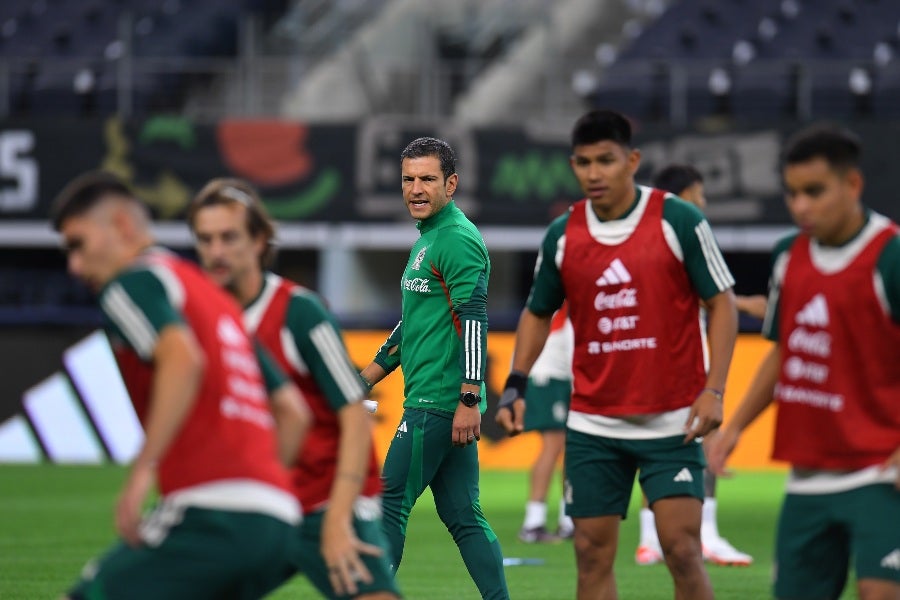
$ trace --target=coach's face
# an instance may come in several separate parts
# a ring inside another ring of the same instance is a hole
[[[786,165],[783,170],[786,205],[798,227],[807,234],[826,245],[840,245],[856,234],[864,221],[860,199],[863,187],[863,176],[856,168],[834,169],[824,158],[818,157],[808,161]]]
[[[640,164],[640,151],[607,140],[575,146],[569,162],[583,192],[591,204],[597,216],[605,220],[617,218],[626,212],[635,198],[634,176]]]
[[[216,283],[222,287],[234,291],[247,276],[260,270],[260,257],[265,247],[263,238],[254,239],[250,234],[247,224],[246,207],[237,202],[225,204],[214,204],[199,209],[195,215],[193,227],[197,254],[202,266]]]
[[[403,197],[411,216],[415,219],[421,220],[426,219],[440,212],[451,200],[458,183],[458,176],[454,173],[445,179],[441,170],[439,158],[434,155],[414,158],[404,158],[401,162],[402,189]]]

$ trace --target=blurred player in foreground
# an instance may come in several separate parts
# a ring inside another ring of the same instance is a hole
[[[213,179],[197,195],[189,208],[188,219],[201,263],[212,278],[235,297],[244,308],[244,323],[300,388],[313,413],[314,421],[292,469],[293,487],[306,515],[300,529],[296,567],[305,573],[323,595],[330,598],[359,598],[385,600],[399,597],[387,560],[386,541],[381,531],[380,476],[371,436],[371,418],[361,402],[368,393],[347,355],[336,321],[314,293],[267,270],[274,253],[274,227],[254,188],[244,181],[233,179]]]
[[[154,245],[147,208],[114,175],[95,171],[75,179],[61,192],[52,209],[53,227],[61,233],[70,272],[97,292],[122,375],[145,432],[145,440],[132,465],[115,510],[115,525],[123,541],[83,572],[81,581],[68,595],[73,598],[135,599],[148,598],[259,598],[282,582],[289,571],[289,550],[300,515],[298,503],[290,492],[289,475],[280,461],[293,458],[308,420],[296,387],[284,380],[271,363],[266,369],[274,389],[272,408],[280,420],[278,440],[254,346],[243,329],[239,307],[195,266]],[[141,506],[156,482],[162,499],[152,514],[142,521]]]
[[[779,241],[773,252],[769,307],[763,333],[774,342],[737,410],[710,447],[710,467],[720,474],[742,431],[774,401],[778,402],[773,457],[791,463],[776,541],[774,595],[779,598],[839,598],[845,585],[850,562],[855,565],[858,597],[864,600],[897,600],[900,596],[900,335],[900,241],[895,223],[861,205],[864,178],[860,169],[861,144],[855,134],[831,125],[812,125],[788,139],[781,158],[787,208],[801,231]]]

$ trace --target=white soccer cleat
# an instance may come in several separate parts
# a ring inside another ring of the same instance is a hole
[[[703,557],[706,561],[717,565],[726,566],[748,566],[753,563],[753,558],[748,554],[741,552],[735,548],[724,538],[720,536],[708,536],[702,540],[702,545]]]
[[[635,560],[638,565],[643,566],[658,564],[664,561],[662,550],[658,542],[654,543],[641,543],[638,547],[635,553]]]
[[[378,402],[370,399],[364,399],[362,402],[367,411],[374,414],[377,410],[378,406]]]

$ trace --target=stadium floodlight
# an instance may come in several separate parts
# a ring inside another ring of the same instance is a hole
[[[708,80],[708,88],[711,94],[715,96],[727,96],[731,91],[732,84],[731,77],[727,70],[721,67],[717,67],[711,70]]]
[[[849,72],[848,83],[850,91],[857,96],[865,96],[870,94],[873,86],[871,76],[867,69],[860,67],[855,67]]]

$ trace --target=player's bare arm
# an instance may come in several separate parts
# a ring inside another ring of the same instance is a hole
[[[736,295],[736,305],[739,312],[744,313],[761,320],[764,319],[767,307],[767,296],[760,294],[747,296],[741,295]]]
[[[312,414],[298,387],[291,382],[287,381],[270,393],[270,405],[276,425],[279,458],[287,467],[295,463],[300,446],[313,422]]]
[[[205,360],[199,345],[190,330],[178,323],[167,326],[160,332],[152,355],[155,368],[150,401],[145,428],[145,440],[132,468],[116,507],[116,527],[123,539],[131,545],[138,545],[140,541],[138,527],[140,522],[142,504],[154,481],[155,467],[178,432],[193,405],[205,367]]]
[[[753,422],[774,399],[774,389],[777,382],[780,364],[780,348],[776,342],[762,361],[752,382],[743,399],[730,420],[716,437],[711,442],[707,450],[707,456],[710,469],[718,475],[726,475],[725,462],[735,447],[743,430]]]
[[[542,316],[534,313],[526,307],[522,312],[517,326],[515,344],[510,377],[502,396],[495,420],[511,437],[523,432],[525,407],[524,392],[528,374],[543,349],[550,332],[552,314]]]
[[[727,376],[737,335],[738,319],[734,296],[730,288],[705,300],[708,312],[708,326],[707,331],[709,347],[710,363],[706,384],[693,404],[685,425],[686,434],[685,443],[704,435],[718,427],[723,420],[723,398]]]
[[[331,584],[338,595],[356,595],[358,582],[372,582],[372,576],[361,559],[359,554],[379,555],[382,551],[376,546],[359,541],[353,528],[353,509],[356,498],[360,495],[369,465],[369,450],[371,446],[371,420],[366,410],[360,402],[344,405],[339,411],[340,433],[336,472],[322,526],[321,552],[329,571]]]

